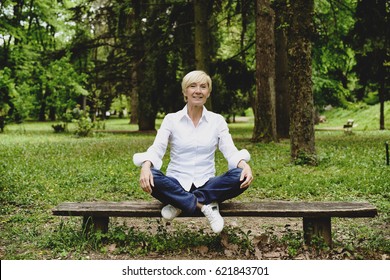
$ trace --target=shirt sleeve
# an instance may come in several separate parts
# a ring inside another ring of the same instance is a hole
[[[141,166],[144,162],[148,160],[152,163],[154,168],[159,169],[162,167],[162,160],[167,148],[168,143],[171,132],[170,131],[170,122],[167,114],[167,116],[164,119],[158,131],[154,141],[152,145],[148,148],[146,152],[141,153],[137,153],[133,155],[133,163],[137,166]]]
[[[218,127],[220,128],[219,135],[218,134],[219,140],[219,149],[222,153],[226,159],[228,163],[228,168],[231,169],[236,168],[238,164],[241,160],[245,160],[247,163],[250,159],[250,156],[249,152],[245,149],[238,150],[235,145],[234,143],[228,127],[226,121],[221,116],[220,124]]]

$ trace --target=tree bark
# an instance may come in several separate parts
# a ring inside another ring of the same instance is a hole
[[[275,18],[275,69],[276,83],[275,87],[276,95],[276,125],[278,138],[289,138],[290,114],[290,99],[288,89],[288,66],[287,43],[287,31],[284,26],[287,21],[287,9],[286,0],[279,0],[274,2],[275,7],[274,9],[278,11]]]
[[[130,120],[130,124],[137,124],[138,122],[138,87],[137,72],[134,68],[131,72],[131,80],[132,88],[130,93],[131,105]]]
[[[128,101],[130,112],[130,124],[138,124],[138,110],[139,98],[138,94],[139,90],[139,83],[137,73],[137,66],[142,59],[143,54],[142,49],[136,44],[134,44],[134,55],[130,56],[131,58],[126,73],[128,73],[130,83],[130,90],[128,93]],[[135,42],[130,38],[136,37],[134,39],[142,38],[142,33],[140,32],[141,8],[138,1],[133,1],[134,9],[129,12],[125,13],[125,7],[121,15],[124,19],[118,23],[118,27],[119,31],[123,38],[121,39],[125,45],[130,45]]]
[[[209,43],[208,36],[209,32],[208,25],[208,0],[194,0],[194,10],[195,32],[195,58],[196,68],[203,71],[208,72],[209,70],[209,60],[208,53]]]
[[[276,126],[275,97],[275,54],[274,31],[274,21],[275,15],[273,10],[270,5],[270,0],[257,0],[256,27],[256,93],[254,99],[254,117],[255,122],[252,139],[255,142],[266,142],[277,141]]]
[[[147,45],[151,44],[143,33],[141,22],[145,14],[151,13],[151,11],[143,11],[142,6],[137,0],[133,0],[134,8],[134,14],[135,34],[134,38],[135,54],[135,62],[133,66],[135,72],[133,78],[135,78],[133,85],[137,91],[138,99],[138,109],[137,113],[138,117],[138,126],[140,131],[155,130],[155,126],[156,110],[155,106],[156,100],[154,100],[153,93],[156,89],[153,89],[151,85],[154,79],[150,79],[152,68],[147,73],[148,67],[148,61],[152,59],[152,51],[146,52]]]
[[[209,51],[210,47],[209,38],[209,28],[208,24],[209,8],[208,9],[209,1],[207,0],[194,0],[194,26],[195,30],[194,34],[195,52],[195,66],[197,70],[202,70],[209,74],[210,66],[210,62]],[[205,105],[210,111],[212,109],[211,98],[209,98]]]
[[[294,163],[314,165],[317,163],[315,145],[314,120],[314,106],[312,86],[311,38],[313,29],[314,0],[296,0],[290,2],[290,28],[288,42],[289,66],[289,75],[290,79],[289,83],[291,102],[290,138],[291,146],[291,158]]]
[[[385,130],[385,79],[383,79],[382,81],[381,79],[381,83],[379,86],[379,92],[380,108],[380,120],[379,122],[380,130]]]

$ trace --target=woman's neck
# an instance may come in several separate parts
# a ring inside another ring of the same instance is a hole
[[[188,115],[192,121],[195,127],[197,126],[202,116],[203,110],[203,106],[187,106],[187,111]]]

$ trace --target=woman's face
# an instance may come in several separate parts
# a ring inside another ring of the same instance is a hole
[[[193,82],[195,83],[191,83],[186,89],[184,94],[187,98],[187,104],[190,106],[202,106],[206,103],[207,99],[210,95],[209,88],[208,84],[205,82]]]

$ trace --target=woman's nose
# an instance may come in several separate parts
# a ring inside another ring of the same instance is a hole
[[[195,87],[194,92],[197,93],[201,93],[201,88],[199,87]]]

